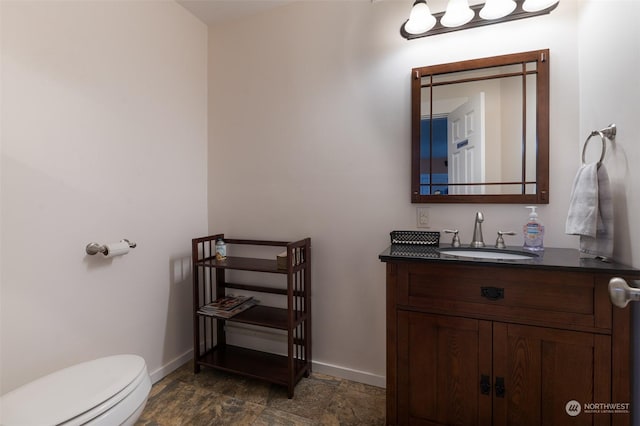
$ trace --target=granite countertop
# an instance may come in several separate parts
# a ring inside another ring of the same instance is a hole
[[[544,269],[552,269],[559,268],[567,270],[578,269],[583,271],[602,272],[615,272],[640,276],[640,270],[617,262],[606,262],[596,259],[580,258],[579,250],[566,248],[546,248],[535,257],[524,260],[475,258],[442,254],[440,250],[452,249],[450,244],[442,244],[438,247],[434,246],[401,244],[392,244],[379,255],[379,259],[383,262],[435,262],[440,263],[453,262],[463,264],[498,264],[516,267],[528,267],[535,266]],[[520,247],[507,247],[506,251],[511,252],[528,253]],[[470,248],[466,246],[466,250],[484,250]],[[492,247],[486,247],[487,250],[492,250]],[[461,247],[457,250],[465,249]]]

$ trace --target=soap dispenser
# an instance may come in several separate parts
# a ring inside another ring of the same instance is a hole
[[[523,226],[524,242],[523,249],[531,251],[540,251],[544,250],[543,241],[544,231],[544,227],[538,218],[538,215],[536,211],[537,206],[527,206],[526,208],[531,210],[526,224]]]

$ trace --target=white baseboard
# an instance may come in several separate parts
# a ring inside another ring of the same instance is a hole
[[[386,387],[386,377],[368,372],[335,365],[317,361],[312,361],[312,371],[335,377],[384,388]],[[158,369],[150,373],[151,380],[154,384],[177,369],[193,359],[193,350],[189,350]]]
[[[154,371],[150,373],[150,377],[153,384],[157,383],[157,382],[188,362],[193,359],[193,350],[189,350],[176,358],[175,358],[168,363]]]
[[[368,372],[330,364],[316,361],[312,361],[312,368],[313,372],[317,372],[331,376],[379,387],[386,388],[386,377]]]

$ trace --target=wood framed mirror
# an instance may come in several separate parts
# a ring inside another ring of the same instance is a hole
[[[411,81],[412,147],[411,194],[412,203],[508,203],[549,204],[549,50],[526,52],[416,68],[412,69]]]

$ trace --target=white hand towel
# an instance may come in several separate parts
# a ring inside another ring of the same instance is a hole
[[[608,175],[603,164],[599,166],[595,163],[581,166],[575,178],[570,199],[570,203],[565,232],[569,234],[580,235],[580,252],[587,255],[609,259],[613,253],[613,234],[614,230],[613,215],[613,205]]]

